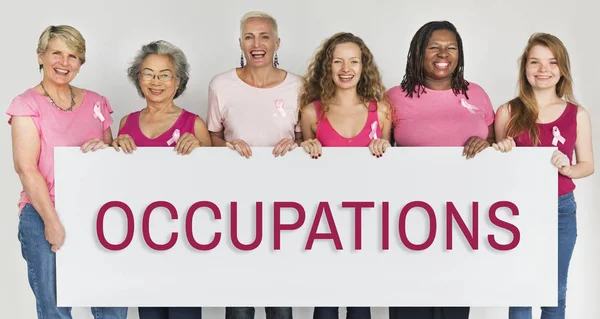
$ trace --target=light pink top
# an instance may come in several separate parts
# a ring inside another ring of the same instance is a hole
[[[295,132],[301,132],[298,120],[298,98],[302,83],[302,79],[297,75],[288,72],[284,81],[276,87],[270,88],[255,88],[242,81],[238,76],[235,69],[214,76],[209,85],[207,126],[209,131],[214,132],[224,131],[224,137],[227,142],[238,139],[242,139],[252,147],[273,147],[283,138],[295,139]]]
[[[38,167],[47,184],[52,202],[54,203],[54,146],[80,146],[94,138],[103,139],[104,132],[109,129],[113,121],[111,117],[112,109],[106,98],[92,91],[84,90],[84,98],[80,107],[71,112],[66,112],[58,109],[53,105],[42,95],[38,93],[35,89],[31,88],[14,98],[7,111],[10,118],[8,122],[10,125],[13,116],[19,116],[30,117],[37,128],[40,139],[40,151],[38,163]],[[20,210],[30,201],[24,191],[21,192],[18,204]],[[96,115],[95,108],[101,116]]]
[[[462,94],[455,95],[452,90],[439,91],[428,89],[418,97],[415,92],[413,98],[407,97],[400,86],[393,87],[388,92],[391,101],[395,108],[395,118],[394,138],[398,146],[464,146],[470,137],[477,136],[485,140],[488,135],[488,126],[494,122],[494,109],[488,96],[482,88],[474,83],[470,83],[467,93],[468,99]]]
[[[372,101],[369,105],[368,116],[363,128],[355,137],[347,138],[339,134],[331,124],[325,114],[324,117],[320,115],[323,107],[320,101],[318,100],[313,102],[317,113],[318,119],[316,131],[316,139],[325,147],[368,147],[371,141],[378,138],[382,138],[382,133],[378,119],[377,102]]]

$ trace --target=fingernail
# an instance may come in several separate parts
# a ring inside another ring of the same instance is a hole
[[[321,157],[321,154],[318,154],[318,157]]]

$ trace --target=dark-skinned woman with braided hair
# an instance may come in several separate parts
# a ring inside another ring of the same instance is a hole
[[[395,110],[395,123],[394,138],[396,146],[442,146],[446,147],[450,146],[463,147],[462,155],[468,159],[492,145],[494,141],[494,110],[488,96],[480,86],[464,79],[464,55],[461,37],[452,23],[445,21],[432,21],[422,26],[416,33],[411,42],[407,60],[406,71],[401,85],[392,88],[387,92]],[[390,307],[390,319],[431,319],[436,318],[451,319],[468,319],[470,309],[466,307]]]

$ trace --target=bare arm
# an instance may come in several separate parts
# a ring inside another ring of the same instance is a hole
[[[195,121],[194,128],[195,136],[198,140],[200,142],[200,146],[211,146],[212,144],[211,140],[212,140],[205,123],[202,119],[198,117]]]
[[[36,127],[32,119],[28,117],[13,117],[11,126],[12,136],[13,161],[15,170],[18,175],[30,202],[39,214],[46,225],[60,222],[54,206],[51,200],[47,183],[38,168],[38,163],[40,152],[40,138]]]
[[[378,102],[378,120],[381,126],[382,135],[382,139],[389,141],[391,141],[392,135],[392,120],[390,117],[390,108],[386,103]]]
[[[510,119],[510,115],[509,108],[508,104],[502,104],[498,109],[495,116],[495,120],[493,124],[494,126],[494,135],[495,142],[500,142],[506,138],[507,124]]]
[[[570,172],[565,175],[573,179],[577,179],[587,177],[594,173],[594,162],[591,125],[589,115],[586,109],[579,105],[577,116],[577,137],[575,146],[576,164],[571,167]]]
[[[226,146],[226,142],[224,139],[224,131],[222,130],[218,132],[209,132],[212,146],[220,146],[218,147]]]
[[[305,141],[316,138],[317,115],[316,110],[312,102],[301,109],[301,113],[300,120],[302,139]]]

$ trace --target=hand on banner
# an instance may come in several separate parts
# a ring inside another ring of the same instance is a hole
[[[516,147],[515,141],[512,137],[508,137],[497,143],[492,144],[492,147],[496,150],[500,151],[503,153],[511,151],[513,147]]]
[[[200,141],[192,134],[188,132],[189,133],[184,133],[177,141],[174,150],[178,153],[176,154],[186,155],[190,154],[195,148],[200,147]]]
[[[474,136],[470,138],[469,139],[465,145],[462,156],[466,156],[467,159],[472,158],[477,154],[490,146],[488,142],[484,139],[481,138],[477,136]]]
[[[57,219],[56,221],[45,223],[45,230],[44,232],[46,240],[50,243],[52,252],[56,252],[60,249],[64,243],[65,239],[65,231],[61,222]]]
[[[303,141],[300,146],[304,148],[304,149],[313,159],[317,159],[321,156],[322,152],[322,146],[318,139],[308,139],[310,140]]]
[[[288,152],[294,150],[297,146],[296,142],[293,140],[288,138],[284,138],[277,143],[273,150],[273,155],[276,157],[285,155]]]
[[[126,154],[134,153],[132,152],[137,148],[134,141],[133,140],[130,136],[126,134],[122,134],[117,137],[112,143],[113,148],[118,152],[120,147],[121,148],[122,148]]]
[[[569,159],[565,154],[558,150],[554,150],[551,162],[557,168],[558,168],[560,174],[561,174],[568,177],[571,173],[571,167]]]
[[[385,139],[376,139],[371,141],[368,147],[372,155],[378,158],[382,156],[387,148],[391,147],[391,145],[389,141]]]
[[[86,153],[90,151],[95,151],[99,149],[103,149],[109,146],[105,143],[101,139],[95,138],[92,139],[84,143],[81,147],[82,153]]]
[[[250,147],[247,143],[242,140],[238,139],[239,140],[234,140],[230,142],[226,142],[226,146],[233,150],[237,150],[239,154],[247,158],[251,158],[249,157],[252,156],[252,152]]]

